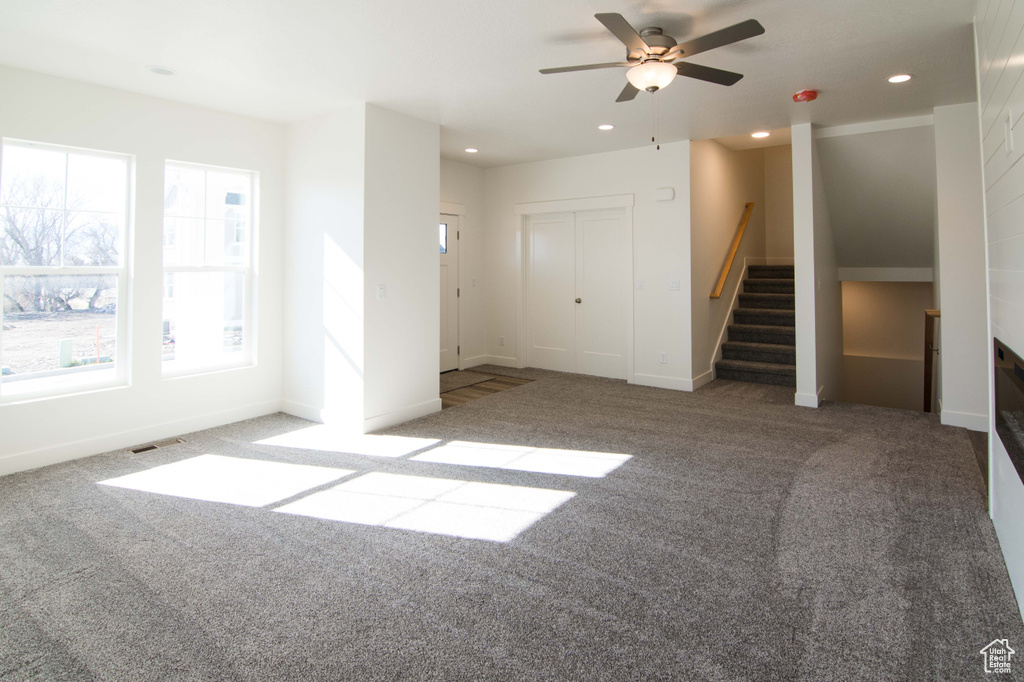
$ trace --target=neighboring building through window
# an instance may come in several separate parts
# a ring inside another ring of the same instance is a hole
[[[0,400],[52,395],[127,382],[127,256],[131,160],[127,155],[81,150],[5,139],[0,147],[0,290],[3,294],[0,345]]]
[[[253,361],[251,335],[253,278],[254,192],[254,173],[168,161],[165,167],[164,238],[163,366],[165,374],[181,374],[249,364]]]

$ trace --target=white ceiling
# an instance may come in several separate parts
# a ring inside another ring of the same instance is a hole
[[[610,0],[176,0],[3,0],[0,4],[0,63],[278,121],[298,120],[363,100],[442,124],[442,154],[484,167],[640,146],[650,142],[653,124],[652,97],[643,92],[632,103],[613,102],[625,83],[624,68],[541,76],[538,68],[621,60],[625,48],[592,17],[597,12],[619,12],[637,28],[656,24],[680,41],[754,17],[767,29],[764,35],[693,57],[693,62],[744,73],[746,77],[731,88],[680,78],[658,94],[661,141],[721,137],[809,122],[831,125],[930,113],[934,106],[974,100],[972,22],[975,1],[964,0],[648,0],[621,2]],[[822,93],[814,103],[794,104],[792,93],[814,87]],[[912,82],[894,87],[884,80],[898,71],[914,73]],[[172,78],[153,75],[144,68],[155,63],[178,70]],[[598,132],[598,123],[616,124],[612,132]],[[461,151],[469,145],[481,149],[473,157]]]
[[[934,128],[929,125],[916,127],[822,138],[816,140],[839,267],[892,267],[929,268],[933,266],[936,204],[936,171]]]

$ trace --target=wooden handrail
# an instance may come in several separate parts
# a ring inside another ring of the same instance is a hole
[[[933,363],[933,357],[932,353],[938,351],[934,346],[934,325],[931,320],[941,317],[941,310],[926,310],[925,315],[924,384],[924,389],[923,412],[931,412],[933,377],[932,379]]]
[[[735,259],[740,243],[754,206],[754,202],[746,203],[740,223],[716,286],[710,296],[713,299],[719,299],[724,288],[733,263]]]

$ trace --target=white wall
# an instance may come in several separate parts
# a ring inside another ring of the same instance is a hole
[[[345,423],[357,429],[364,414],[363,395],[364,354],[363,349],[364,290],[363,261],[365,106],[361,105],[288,126],[287,153],[287,182],[288,186],[285,327],[286,331],[284,401],[285,410],[308,419]]]
[[[988,377],[991,372],[989,363],[986,300],[986,273],[984,231],[984,204],[980,141],[977,104],[973,102],[934,108],[934,132],[936,149],[939,271],[947,284],[942,288],[941,341],[941,423],[983,431],[988,429]]]
[[[996,336],[1019,355],[1024,355],[1024,164],[1019,162],[1024,152],[1024,141],[1019,130],[1011,131],[1016,140],[1008,154],[1006,118],[1011,112],[1018,127],[1020,114],[1024,109],[1024,33],[1024,1],[1009,0],[1008,19],[997,24],[995,20],[997,0],[980,0],[976,16],[976,44],[984,174],[988,273],[989,337]],[[989,431],[990,455],[990,511],[1018,600],[1024,614],[1024,495],[1024,488],[990,420]],[[989,416],[993,415],[991,373],[989,369]],[[951,286],[943,286],[942,303],[946,307]],[[992,348],[987,338],[990,368]]]
[[[460,357],[461,366],[467,368],[487,361],[487,301],[485,285],[484,170],[474,166],[442,158],[440,165],[440,201],[464,205],[467,214],[460,219],[461,240],[459,244],[460,312],[460,342],[462,350]]]
[[[490,313],[487,344],[489,361],[513,365],[516,361],[517,313],[517,284],[520,265],[517,240],[520,221],[513,213],[514,206],[520,203],[629,194],[636,196],[633,210],[634,240],[634,367],[636,383],[687,390],[692,390],[690,284],[690,217],[689,194],[690,178],[689,141],[663,144],[658,152],[653,146],[628,150],[488,169],[485,173],[486,217],[486,282]],[[656,202],[655,190],[661,187],[675,188],[675,200]],[[680,290],[669,290],[672,279],[680,280]],[[665,365],[658,360],[662,352],[669,354]],[[644,289],[636,290],[636,280],[644,279]],[[498,346],[502,335],[507,345]]]
[[[280,407],[282,372],[283,275],[282,271],[285,132],[279,125],[26,71],[0,67],[0,89],[5,93],[0,111],[0,136],[135,155],[136,198],[129,327],[131,385],[89,393],[0,406],[0,475],[277,411]],[[163,169],[165,158],[252,170],[259,173],[259,224],[257,330],[258,364],[253,367],[169,380],[161,378]]]
[[[769,263],[791,263],[794,256],[793,225],[793,173],[791,145],[781,145],[764,149],[766,255]]]
[[[288,169],[289,205],[287,382],[285,388],[285,409],[296,415],[364,430],[380,428],[441,409],[437,392],[439,321],[437,222],[439,187],[439,126],[362,103],[342,111],[288,126]],[[385,288],[385,299],[378,299],[378,285]]]
[[[711,367],[723,326],[730,315],[733,295],[741,282],[745,258],[756,258],[762,263],[765,256],[765,159],[763,150],[732,151],[712,140],[691,142],[690,152],[691,258],[692,363],[695,382],[698,386],[712,379]],[[745,208],[750,201],[755,204],[721,297],[712,300],[709,295],[716,285]]]
[[[796,405],[817,407],[821,399],[838,399],[841,394],[842,362],[842,300],[832,232],[820,165],[817,157],[811,123],[793,125],[792,136],[794,213],[794,239],[796,311],[797,379]]]
[[[364,223],[365,319],[365,430],[372,430],[412,419],[442,409],[438,393],[440,314],[438,226],[440,126],[368,104],[366,108],[366,138]],[[376,286],[386,286],[386,298],[379,301]]]

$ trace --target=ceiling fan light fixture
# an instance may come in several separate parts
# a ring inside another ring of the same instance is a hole
[[[677,74],[677,68],[672,64],[659,61],[648,61],[628,69],[626,74],[628,81],[636,88],[643,91],[654,92],[670,84]]]

